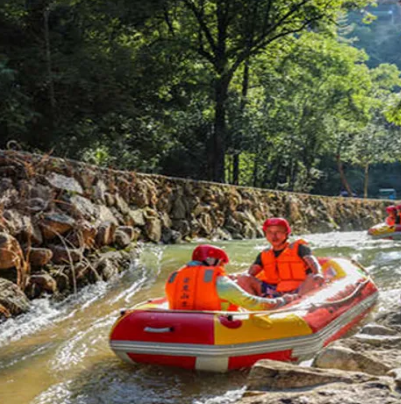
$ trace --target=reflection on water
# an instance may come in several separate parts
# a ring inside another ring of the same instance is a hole
[[[129,307],[143,300],[163,294],[165,279],[169,273],[189,260],[194,244],[185,244],[173,246],[146,246],[139,260],[133,263],[126,272],[107,284],[102,282],[87,287],[78,294],[61,303],[51,303],[46,299],[36,300],[30,313],[0,325],[0,404],[110,404],[117,403],[154,404],[158,403],[223,404],[235,402],[241,395],[247,372],[243,371],[220,375],[190,372],[179,369],[161,368],[143,365],[131,366],[125,364],[115,357],[108,347],[108,334],[121,309]],[[317,256],[332,256],[354,258],[366,266],[381,290],[379,310],[383,310],[399,303],[401,287],[401,242],[369,240],[363,232],[304,235],[304,239],[308,241]],[[231,261],[227,268],[231,273],[245,270],[265,246],[265,240],[247,240],[215,243],[226,249]]]

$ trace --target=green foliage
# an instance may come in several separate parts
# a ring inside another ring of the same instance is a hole
[[[27,1],[15,0],[0,2],[0,148],[13,138],[30,150],[42,150],[104,166],[201,179],[221,179],[221,167],[230,181],[238,180],[239,184],[299,191],[336,193],[340,185],[334,162],[338,159],[344,163],[352,185],[364,182],[366,167],[399,161],[395,140],[400,138],[397,124],[401,124],[400,79],[401,53],[395,48],[401,25],[383,24],[382,17],[372,18],[367,13],[353,12],[346,21],[344,14],[351,6],[360,10],[370,1],[322,0],[291,1],[273,0],[215,0],[139,1],[69,0]],[[239,178],[233,173],[238,164]],[[368,12],[375,16],[375,10],[369,7]]]

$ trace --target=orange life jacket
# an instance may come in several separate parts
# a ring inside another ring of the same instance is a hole
[[[386,217],[385,221],[387,225],[392,226],[394,226],[396,223],[396,221],[394,217],[389,216],[387,217]]]
[[[185,310],[209,310],[216,311],[222,309],[222,303],[226,301],[219,298],[216,288],[216,280],[218,276],[226,275],[223,267],[193,266],[186,265],[170,275],[165,286],[165,290],[170,309]],[[235,309],[232,305],[229,310]]]
[[[298,240],[290,244],[288,242],[285,248],[276,259],[272,248],[266,250],[261,253],[261,258],[263,270],[257,277],[261,280],[270,284],[277,285],[277,292],[288,292],[297,289],[302,282],[306,279],[308,266],[298,254],[299,245],[308,243],[302,240]]]

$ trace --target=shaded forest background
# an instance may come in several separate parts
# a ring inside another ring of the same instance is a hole
[[[401,7],[397,1],[381,1],[375,6],[368,0],[140,0],[0,0],[0,148],[11,146],[116,168],[266,188],[334,195],[344,189],[362,196],[376,197],[380,188],[395,188],[401,196],[400,72],[401,68]]]

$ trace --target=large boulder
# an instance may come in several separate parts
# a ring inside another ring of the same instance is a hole
[[[119,223],[118,219],[116,218],[111,209],[103,205],[98,205],[98,216],[97,223],[99,224],[103,222],[110,222],[114,223],[117,226]]]
[[[77,215],[88,220],[93,220],[93,218],[97,217],[99,209],[97,205],[96,205],[89,199],[79,195],[71,195],[68,206],[68,211],[72,213],[70,214]]]
[[[123,257],[121,253],[117,251],[112,251],[100,254],[99,259],[96,266],[96,272],[102,279],[106,281],[108,280],[117,274],[122,270],[123,262]]]
[[[45,240],[50,240],[63,235],[73,228],[75,224],[75,220],[69,216],[64,214],[54,212],[44,215],[42,219],[39,223],[42,230],[42,234]]]
[[[81,249],[73,248],[69,248],[63,245],[51,245],[49,247],[53,253],[52,262],[56,264],[71,264],[82,260],[82,255],[83,253]]]
[[[4,212],[3,217],[5,221],[5,224],[10,234],[15,237],[19,237],[25,240],[30,239],[33,235],[34,231],[31,217],[15,209],[9,209]]]
[[[187,210],[187,204],[183,196],[179,194],[177,194],[175,199],[173,200],[173,204],[172,209],[170,213],[170,217],[175,220],[184,219],[186,218]]]
[[[90,249],[94,247],[97,233],[97,229],[88,221],[82,220],[77,223],[77,225],[72,232],[68,235],[67,239],[69,244],[70,245],[76,248]]]
[[[126,221],[128,225],[135,226],[144,226],[145,224],[145,214],[143,209],[130,209],[127,213],[126,217],[127,219]]]
[[[25,292],[31,299],[39,297],[46,293],[53,294],[57,291],[57,284],[56,280],[52,278],[51,274],[44,272],[40,273],[37,273],[30,276],[29,282],[26,288]]]
[[[161,240],[162,232],[162,225],[160,219],[156,217],[149,217],[146,222],[145,230],[147,235],[149,239],[150,240],[157,243]]]
[[[388,378],[383,379],[350,384],[342,383],[330,383],[310,389],[308,388],[296,390],[281,389],[274,391],[265,392],[257,391],[246,391],[241,399],[235,401],[235,404],[399,404],[401,399],[401,395],[395,390],[394,381]]]
[[[323,349],[314,359],[313,366],[318,368],[333,369],[339,369],[343,370],[363,372],[375,375],[386,375],[389,370],[391,370],[391,367],[364,354],[345,347],[333,345]]]
[[[114,236],[116,228],[117,227],[115,223],[110,221],[105,221],[98,227],[97,232],[95,239],[95,243],[97,247],[107,246],[108,245],[112,244],[114,240]]]
[[[0,235],[0,270],[14,268],[19,268],[23,265],[24,259],[22,250],[19,243],[14,237],[7,233],[1,232]]]
[[[13,315],[17,315],[28,311],[30,307],[30,303],[26,296],[18,286],[11,282],[5,279],[0,278],[0,317],[2,312],[4,314],[2,315],[7,317]],[[1,311],[1,308],[6,309]]]
[[[270,360],[261,360],[254,365],[251,370],[248,377],[247,386],[247,390],[258,390],[262,391],[308,388],[324,384],[337,382],[346,383],[352,383],[372,380],[372,376],[363,373],[351,372],[347,372],[335,369],[327,370],[306,367],[302,367],[289,363]]]
[[[71,177],[67,177],[63,175],[52,172],[46,178],[49,184],[55,188],[59,190],[67,191],[71,193],[74,193],[83,194],[83,190],[81,186],[75,178]]]
[[[50,249],[44,248],[35,248],[31,247],[25,251],[26,258],[31,265],[31,266],[36,267],[40,267],[45,265],[48,264],[51,259],[53,255],[53,253]]]

